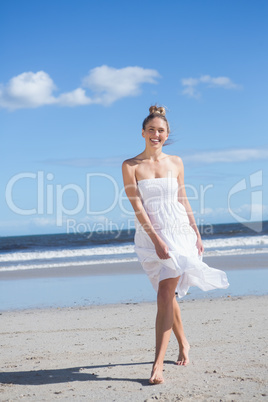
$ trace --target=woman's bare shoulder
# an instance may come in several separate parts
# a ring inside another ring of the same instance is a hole
[[[130,166],[128,167],[135,166],[136,162],[135,164],[135,156],[134,158],[130,158],[123,161],[122,165],[123,167],[126,166]]]
[[[139,154],[131,158],[127,159],[123,161],[122,166],[127,166],[132,167],[138,165],[142,160],[141,154]]]
[[[183,162],[181,157],[177,155],[169,155],[170,161],[175,164],[179,166],[183,165]]]
[[[122,173],[125,181],[127,182],[131,181],[132,182],[136,181],[136,173],[138,165],[141,163],[141,159],[140,154],[136,156],[135,157],[124,160],[122,164]]]

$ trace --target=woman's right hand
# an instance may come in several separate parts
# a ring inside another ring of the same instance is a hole
[[[168,247],[164,241],[160,238],[158,237],[156,241],[154,243],[157,256],[161,259],[167,259],[171,258],[168,252]]]

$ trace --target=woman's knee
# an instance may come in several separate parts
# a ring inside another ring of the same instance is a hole
[[[158,291],[157,299],[158,305],[165,307],[170,306],[168,305],[172,306],[173,304],[174,293],[172,296],[168,291],[163,290],[159,292]]]
[[[157,296],[158,302],[159,304],[164,305],[172,304],[175,296],[175,290],[177,282],[176,280],[164,280],[159,283],[159,287]]]

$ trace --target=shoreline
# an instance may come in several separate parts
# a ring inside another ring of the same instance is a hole
[[[149,302],[156,300],[156,294],[147,276],[143,270],[140,262],[98,264],[74,267],[61,267],[46,269],[34,269],[18,271],[8,271],[0,273],[0,312],[30,310],[34,308],[62,308],[66,307],[104,305]],[[205,292],[196,287],[190,287],[186,296],[177,300],[206,299],[213,299],[252,295],[267,295],[268,272],[266,254],[253,254],[247,256],[209,257],[203,259],[211,266],[218,269],[225,268],[230,286],[226,289],[216,289]]]
[[[93,401],[115,400],[119,402],[141,402],[154,400],[171,401],[183,400],[188,401],[241,401],[264,400],[267,395],[266,381],[267,377],[267,358],[265,332],[267,328],[266,314],[268,306],[268,296],[249,296],[245,297],[230,297],[221,299],[188,301],[180,303],[185,331],[191,346],[190,363],[186,368],[175,365],[175,360],[178,354],[178,345],[172,333],[165,359],[164,368],[165,383],[161,385],[147,385],[154,357],[154,325],[156,309],[155,303],[119,304],[114,305],[43,309],[5,312],[0,315],[1,324],[0,341],[2,346],[1,353],[0,394],[2,400],[16,401],[25,398],[29,401],[73,400],[78,401],[89,399]]]
[[[96,276],[119,275],[126,275],[141,274],[144,272],[141,265],[138,261],[130,261],[126,262],[122,262],[98,264],[92,264],[81,266],[60,266],[52,268],[28,269],[9,271],[0,271],[0,280],[14,280],[40,278],[58,278],[84,276]],[[263,269],[268,269],[268,252],[266,253],[255,253],[243,255],[217,256],[212,256],[204,257],[204,262],[214,268],[220,269],[225,271],[236,270]]]

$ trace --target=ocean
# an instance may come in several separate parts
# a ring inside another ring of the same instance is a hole
[[[23,236],[18,236],[0,237],[0,272],[30,269],[52,269],[59,266],[64,267],[74,267],[93,264],[102,264],[107,263],[137,261],[133,242],[135,229],[104,232],[95,232],[76,234],[54,234]],[[216,256],[241,255],[256,253],[263,253],[268,252],[268,221],[262,222],[262,230],[258,232],[254,230],[254,225],[251,223],[250,227],[240,223],[218,224],[199,227],[203,241],[205,249],[205,256]]]

